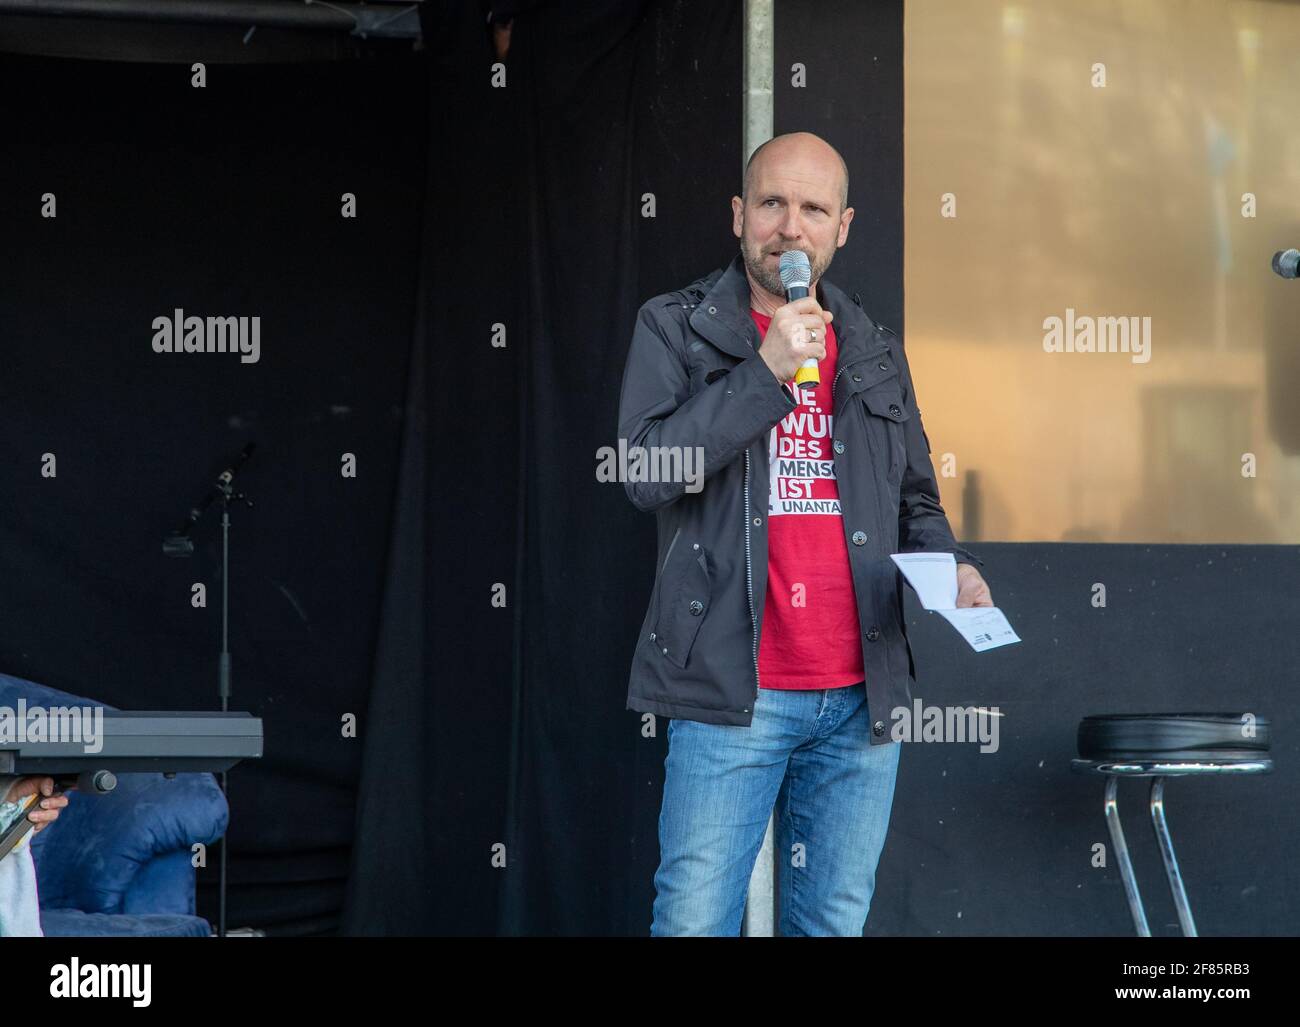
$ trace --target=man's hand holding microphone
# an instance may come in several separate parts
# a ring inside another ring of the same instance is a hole
[[[830,311],[823,310],[812,295],[784,304],[776,310],[758,353],[780,383],[785,384],[793,379],[801,366],[810,359],[821,360],[826,358],[826,327],[834,317]]]

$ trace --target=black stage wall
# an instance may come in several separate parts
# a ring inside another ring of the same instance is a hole
[[[233,773],[232,920],[286,933],[647,934],[666,734],[643,739],[639,716],[624,709],[628,660],[653,577],[654,528],[615,485],[595,481],[596,449],[615,443],[617,395],[633,316],[642,300],[718,267],[735,253],[728,205],[741,173],[741,4],[517,4],[504,89],[491,86],[492,45],[478,4],[426,4],[422,54],[365,65],[221,69],[222,88],[192,96],[186,68],[0,60],[8,95],[47,95],[45,111],[7,109],[2,303],[5,367],[0,386],[0,669],[132,708],[215,705],[216,608],[190,609],[189,582],[218,586],[214,524],[190,564],[161,557],[159,540],[226,457],[251,438],[260,446],[245,480],[259,507],[236,513],[235,705],[266,717],[268,758]],[[1274,717],[1278,772],[1269,778],[1170,783],[1168,816],[1203,933],[1295,934],[1300,887],[1286,860],[1300,836],[1286,797],[1296,785],[1296,717],[1287,701],[1296,643],[1288,623],[1294,547],[1008,544],[974,541],[996,598],[1025,642],[975,658],[907,596],[923,700],[1000,707],[1001,749],[914,745],[906,751],[868,934],[1124,934],[1131,930],[1116,868],[1092,869],[1092,844],[1106,841],[1099,782],[1069,774],[1077,718],[1089,713],[1212,708],[1253,710]],[[840,147],[849,161],[857,222],[831,274],[883,322],[902,329],[902,5],[783,3],[778,4],[777,69],[797,59],[835,68],[798,94],[777,71],[777,132],[810,128]],[[263,361],[253,366],[149,353],[148,319],[173,307],[264,314]],[[1174,933],[1137,784],[1120,789],[1155,933]],[[61,195],[53,227],[35,213],[43,191]],[[343,191],[358,193],[362,217],[337,217]],[[60,453],[57,480],[39,477],[40,454]],[[1111,607],[1091,609],[1089,587],[1107,581]],[[359,454],[358,479],[338,476],[341,453]],[[358,714],[360,738],[340,738],[340,717]]]
[[[416,59],[367,64],[211,65],[206,89],[191,89],[189,65],[48,59],[1,55],[0,176],[0,666],[5,672],[131,709],[216,709],[220,606],[219,515],[210,509],[192,560],[165,558],[161,543],[246,441],[258,446],[239,481],[257,505],[232,512],[233,706],[265,718],[266,756],[231,771],[231,923],[294,933],[330,930],[338,920],[349,863],[362,741],[341,737],[344,714],[365,715],[378,622],[417,280],[426,147],[427,76]],[[178,307],[188,314],[261,316],[261,359],[246,365],[230,354],[155,354],[151,320]],[[423,786],[403,772],[389,777],[392,816]],[[214,860],[201,874],[200,911],[215,920]],[[208,586],[207,609],[190,606],[193,582]],[[358,218],[339,217],[345,192],[357,196]],[[344,452],[357,455],[356,479],[339,474]],[[44,453],[55,454],[57,478],[41,477]],[[40,217],[45,193],[57,201],[57,219]]]
[[[729,204],[741,170],[740,4],[607,3],[535,5],[514,18],[506,88],[493,88],[486,70],[492,59],[478,22],[461,22],[464,60],[437,90],[472,161],[431,162],[431,184],[442,172],[448,196],[479,196],[488,160],[509,169],[509,186],[483,195],[508,215],[496,232],[483,230],[479,206],[430,207],[425,239],[455,239],[475,276],[495,275],[492,288],[475,288],[438,329],[436,302],[415,364],[465,372],[468,379],[444,414],[446,388],[424,405],[443,430],[410,421],[391,559],[438,550],[421,573],[395,573],[385,600],[408,614],[381,643],[371,720],[394,724],[395,738],[375,739],[359,815],[362,823],[392,807],[386,768],[414,762],[428,787],[402,793],[404,815],[359,841],[347,927],[358,932],[646,933],[663,740],[639,738],[639,721],[624,709],[629,656],[652,578],[655,527],[629,504],[621,486],[595,480],[597,448],[616,444],[617,399],[634,312],[646,297],[688,282],[731,258]],[[475,461],[454,460],[461,488],[452,526],[440,470],[469,410],[488,410],[496,431],[516,430],[518,440],[485,441]],[[508,345],[494,350],[485,341],[494,322],[508,326]],[[506,606],[491,606],[491,588],[505,584]],[[653,194],[654,218],[641,217],[646,194]],[[505,509],[518,510],[517,524],[501,521]],[[433,284],[452,271],[429,269]]]

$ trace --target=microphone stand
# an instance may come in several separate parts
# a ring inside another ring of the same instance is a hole
[[[164,553],[171,556],[186,557],[193,553],[194,545],[189,533],[213,501],[219,497],[222,510],[222,605],[221,644],[218,667],[218,689],[222,713],[228,713],[231,693],[232,664],[229,646],[229,552],[230,506],[232,502],[243,501],[250,509],[255,505],[245,493],[235,491],[233,484],[235,473],[251,454],[255,444],[249,443],[231,466],[222,472],[200,506],[191,510],[181,528],[163,542]],[[228,851],[225,834],[218,842],[220,855],[219,880],[218,937],[226,938],[227,914]],[[222,771],[219,776],[220,786],[229,806],[227,771]]]
[[[235,492],[231,481],[227,480],[218,485],[221,492],[222,514],[222,616],[221,650],[219,657],[219,691],[222,713],[228,712],[231,693],[231,675],[232,666],[228,634],[229,612],[229,539],[230,519],[229,508],[231,501],[244,501],[251,509],[252,501],[242,492]],[[219,878],[219,918],[218,937],[226,938],[228,845],[225,834],[219,839],[220,853]],[[229,806],[227,771],[220,772],[220,786]]]

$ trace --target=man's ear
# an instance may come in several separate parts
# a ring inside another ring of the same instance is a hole
[[[743,224],[744,202],[742,198],[738,196],[732,196],[731,203],[733,214],[733,233],[737,239],[743,238]]]
[[[838,237],[837,248],[842,247],[846,242],[850,223],[853,219],[855,213],[854,209],[850,207],[845,209],[841,216],[841,220]]]

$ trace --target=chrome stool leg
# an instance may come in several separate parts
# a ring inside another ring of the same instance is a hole
[[[1187,937],[1198,937],[1197,932],[1168,829],[1164,812],[1164,776],[1156,776],[1152,782],[1150,797],[1150,808],[1153,823],[1183,935]]]
[[[1138,935],[1142,937],[1151,937],[1150,932],[1119,817],[1117,805],[1117,795],[1118,777],[1108,774],[1105,789],[1105,815],[1124,886],[1127,899]]]

